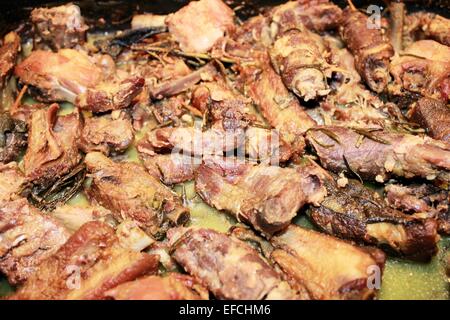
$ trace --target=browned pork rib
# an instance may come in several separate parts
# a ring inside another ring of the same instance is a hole
[[[23,121],[14,119],[10,117],[7,113],[1,112],[0,115],[0,163],[7,163],[16,160],[21,152],[26,147],[27,143],[27,124]]]
[[[18,198],[20,194],[21,190],[24,185],[26,181],[24,174],[20,170],[16,162],[11,162],[5,165],[0,165],[0,201],[6,200],[12,200]]]
[[[441,190],[438,188],[429,184],[405,186],[392,184],[385,187],[386,197],[387,203],[392,207],[408,213],[416,213],[421,216],[430,217],[437,219],[439,232],[445,234],[450,234],[450,194],[445,190]]]
[[[142,166],[134,163],[116,163],[99,152],[93,152],[86,155],[85,161],[88,170],[92,175],[93,179],[88,191],[89,196],[104,207],[111,210],[117,220],[121,221],[125,218],[129,218],[135,221],[147,232],[153,235],[159,236],[164,233],[167,228],[172,225],[180,225],[185,223],[189,217],[189,212],[182,206],[181,201],[174,192],[173,192],[148,173]]]
[[[142,275],[157,272],[159,257],[154,255],[132,251],[121,246],[120,242],[113,229],[102,222],[90,222],[85,224],[71,236],[65,244],[53,255],[41,263],[38,269],[19,290],[12,295],[9,299],[28,300],[57,300],[66,299],[70,300],[83,299],[105,299],[107,291],[122,283],[133,280]]]
[[[291,1],[275,7],[269,12],[269,15],[272,19],[272,23],[276,25],[271,27],[277,35],[291,29],[295,29],[302,25],[313,31],[320,32],[337,28],[342,14],[342,10],[338,6],[327,0],[300,0],[298,1]]]
[[[57,115],[59,108],[58,104],[52,104],[50,107],[35,111],[32,115],[28,140],[28,147],[24,159],[24,169],[27,180],[37,184],[51,185],[56,179],[70,172],[80,161],[81,157],[77,147],[77,140],[79,139],[81,128],[78,111],[61,117]]]
[[[444,103],[440,101],[429,98],[422,98],[414,104],[408,112],[409,118],[411,121],[417,123],[427,130],[427,133],[432,137],[436,139],[445,141],[450,143],[450,108]]]
[[[126,108],[132,103],[133,99],[137,97],[142,91],[145,84],[145,79],[137,76],[133,76],[123,80],[117,79],[110,81],[106,81],[99,84],[93,88],[87,88],[86,92],[82,92],[76,98],[75,103],[78,107],[97,113]]]
[[[281,139],[291,146],[293,154],[301,154],[305,146],[303,135],[307,130],[315,125],[315,121],[308,115],[299,103],[296,97],[287,90],[282,81],[279,75],[275,72],[266,59],[259,66],[255,67],[251,66],[241,66],[240,74],[244,92],[250,96],[257,106],[263,116],[271,126],[279,131]]]
[[[315,167],[306,167],[301,169],[285,168],[263,165],[255,165],[238,158],[213,158],[205,160],[205,164],[201,165],[197,170],[195,180],[196,191],[205,202],[219,210],[223,210],[233,215],[239,220],[246,221],[256,229],[269,236],[286,227],[297,214],[298,210],[307,203],[318,205],[325,195],[326,191],[319,176],[315,172]]]
[[[6,77],[10,74],[11,70],[14,68],[18,54],[21,48],[20,43],[21,40],[18,34],[14,32],[9,32],[11,33],[6,34],[3,41],[3,44],[0,48],[0,90],[4,85]]]
[[[327,233],[345,239],[353,240],[362,244],[377,245],[413,260],[429,260],[437,251],[437,242],[439,238],[437,234],[437,224],[434,218],[425,218],[410,216],[388,207],[376,192],[368,189],[357,180],[349,179],[345,187],[339,185],[339,188],[332,179],[326,181],[328,195],[322,202],[320,207],[312,208],[310,215],[314,223]]]
[[[54,49],[58,50],[62,48],[70,48],[74,47],[78,44],[83,44],[85,41],[85,36],[88,26],[84,23],[84,19],[81,15],[79,7],[73,4],[68,4],[50,8],[35,8],[31,13],[31,20],[34,25],[38,35],[41,39],[50,45]]]
[[[360,11],[348,8],[343,11],[340,30],[341,35],[347,46],[355,57],[355,64],[358,71],[369,87],[376,92],[380,93],[385,89],[389,81],[389,59],[395,54],[392,46],[382,32],[381,28],[369,28],[368,23],[368,17]]]
[[[370,299],[375,297],[376,289],[375,284],[381,282],[381,275],[384,265],[385,257],[382,252],[376,251],[371,254],[363,249],[332,237],[291,224],[285,231],[272,238],[271,244],[275,247],[271,254],[271,259],[283,272],[293,288],[304,287],[312,299],[326,300],[333,299]]]
[[[67,231],[62,226],[49,216],[43,214],[29,204],[26,199],[21,198],[13,201],[6,201],[0,202],[0,271],[8,277],[8,281],[14,285],[22,283],[32,275],[39,267],[43,261],[55,253],[59,248],[68,239],[69,235]]]
[[[169,15],[166,20],[169,31],[176,41],[179,43],[182,50],[188,52],[207,52],[220,39],[226,34],[234,29],[234,11],[226,5],[222,0],[201,0],[199,1],[193,1],[176,12]]]
[[[207,288],[219,299],[246,300],[277,299],[292,299],[297,296],[286,283],[280,279],[278,275],[262,257],[252,247],[241,241],[210,229],[188,229],[180,228],[171,230],[168,236],[172,246],[173,257],[186,271]]]
[[[48,51],[37,50],[32,52],[30,56],[15,67],[15,75],[20,78],[21,82],[30,85],[39,89],[41,94],[37,96],[40,100],[55,101],[65,101],[74,102],[77,95],[82,93],[100,83],[103,77],[101,68],[95,65],[84,52],[70,49],[62,49],[56,53]]]
[[[423,36],[430,38],[439,42],[445,45],[450,46],[450,20],[440,15],[433,13],[420,11],[406,16],[405,27],[405,32],[406,36],[413,39],[420,38]]]
[[[208,300],[209,294],[206,288],[196,282],[198,281],[189,276],[177,273],[169,273],[168,275],[163,277],[159,276],[150,276],[142,278],[132,282],[127,282],[122,284],[107,292],[107,296],[115,299],[116,300]]]
[[[123,152],[130,146],[134,139],[134,131],[130,120],[128,116],[122,112],[115,112],[110,115],[105,115],[97,117],[89,117],[84,119],[84,123],[81,135],[81,139],[78,143],[79,148],[86,153],[93,151],[99,151],[108,156],[110,153]]]
[[[352,171],[357,173],[364,179],[370,179],[382,182],[392,175],[406,178],[421,177],[430,180],[437,179],[446,182],[450,181],[450,144],[429,138],[400,133],[394,133],[376,130],[339,127],[335,126],[324,126],[311,129],[307,135],[308,142],[314,147],[324,167],[337,173],[344,171]]]
[[[408,92],[415,93],[447,102],[450,96],[450,48],[435,41],[431,40],[422,40],[413,43],[405,49],[401,57],[395,57],[391,63],[390,71],[394,79],[394,84],[389,86],[389,90],[395,95],[401,95]]]
[[[327,78],[331,77],[330,67],[324,58],[325,48],[320,37],[306,29],[305,27],[299,26],[299,28],[290,30],[282,34],[274,43],[270,51],[272,63],[277,71],[281,76],[285,85],[297,95],[307,101],[322,96],[327,95],[330,91],[327,84]]]

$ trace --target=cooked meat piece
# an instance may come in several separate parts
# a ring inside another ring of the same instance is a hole
[[[349,170],[357,173],[364,179],[371,179],[380,182],[386,181],[390,175],[409,178],[420,177],[432,180],[436,178],[446,182],[450,181],[450,145],[427,137],[414,136],[414,135],[376,130],[339,127],[335,126],[315,127],[307,133],[307,140],[313,146],[319,157],[321,162],[324,167],[337,173]]]
[[[20,120],[13,119],[6,113],[0,113],[0,163],[7,163],[16,160],[21,152],[26,147],[27,143],[27,126],[25,122]]]
[[[35,184],[44,184],[48,186],[60,177],[70,172],[80,161],[81,157],[77,147],[77,141],[80,136],[80,121],[78,111],[61,117],[57,115],[59,108],[58,104],[52,104],[49,108],[38,110],[33,113],[30,123],[30,128],[28,140],[28,148],[24,157],[24,169],[27,179]]]
[[[97,152],[93,152],[86,155],[85,161],[88,169],[93,178],[92,183],[88,190],[89,196],[103,206],[112,211],[116,219],[120,221],[125,218],[129,218],[136,221],[145,231],[152,235],[159,236],[171,225],[180,225],[185,223],[189,217],[189,213],[187,209],[182,206],[181,201],[176,194],[162,184],[147,172],[142,166],[132,163],[116,163],[102,154]]]
[[[99,84],[93,88],[87,88],[86,92],[82,92],[76,97],[75,104],[82,109],[88,110],[97,113],[127,108],[137,96],[141,93],[145,83],[144,78],[133,76],[123,80],[116,79],[112,81],[106,81]]]
[[[244,300],[281,299],[290,299],[295,298],[294,292],[277,274],[264,259],[259,256],[258,252],[245,243],[241,241],[210,229],[180,229],[171,229],[168,236],[172,245],[173,257],[186,271],[213,293],[216,298],[221,299]]]
[[[151,245],[156,243],[156,241],[142,230],[137,222],[129,219],[123,221],[118,225],[116,229],[116,233],[122,246],[126,248],[136,252],[140,252],[145,249],[148,249]]]
[[[404,91],[419,94],[447,102],[450,96],[450,48],[431,40],[422,40],[414,43],[404,50],[403,56],[395,57],[391,63],[390,71],[394,79],[394,83],[389,89],[395,95],[402,95]]]
[[[302,154],[305,145],[303,135],[307,130],[315,125],[315,121],[305,112],[295,96],[288,92],[280,77],[267,62],[269,61],[264,61],[259,67],[245,66],[241,66],[241,80],[244,84],[243,90],[251,97],[264,117],[272,127],[279,131],[281,139],[290,145],[294,154]]]
[[[158,15],[149,13],[147,14],[142,14],[134,15],[131,21],[131,28],[134,30],[152,28],[150,29],[158,28],[162,28],[166,26],[165,19],[166,21],[167,16],[165,15]]]
[[[405,32],[406,36],[412,38],[412,40],[416,40],[416,38],[421,38],[424,36],[430,38],[439,42],[445,45],[450,46],[450,19],[448,19],[435,13],[419,11],[406,16],[405,20]]]
[[[74,102],[77,95],[82,93],[100,83],[103,77],[101,68],[95,65],[84,52],[70,49],[62,49],[56,53],[48,51],[37,50],[32,52],[30,56],[20,63],[15,69],[15,75],[20,78],[21,82],[35,87],[39,90],[41,94],[37,96],[40,100],[55,101],[65,101]]]
[[[337,28],[339,25],[339,21],[342,14],[342,10],[338,6],[327,0],[301,0],[297,1],[289,1],[281,5],[275,7],[268,13],[276,27],[275,32],[279,34],[291,29],[295,29],[302,24],[312,31],[321,32]],[[275,29],[273,25],[271,29]]]
[[[73,4],[67,4],[61,6],[49,8],[35,8],[31,13],[31,20],[34,25],[38,35],[44,41],[50,45],[54,49],[58,50],[62,48],[72,48],[79,44],[83,44],[85,41],[85,36],[88,26],[84,23],[84,19],[81,15],[79,7]]]
[[[307,203],[318,205],[325,195],[326,191],[319,176],[315,174],[313,166],[300,170],[264,165],[254,165],[250,163],[246,163],[244,159],[234,158],[212,158],[207,160],[197,169],[195,180],[196,191],[205,202],[219,210],[223,210],[235,216],[238,220],[247,222],[259,231],[267,235],[271,235],[276,232],[285,228],[297,214],[297,211]]]
[[[78,144],[79,148],[86,153],[93,151],[99,151],[107,155],[111,153],[123,152],[131,145],[134,139],[134,131],[129,117],[124,112],[114,112],[109,115],[104,115],[97,117],[88,117],[84,119],[84,123],[81,135],[81,139]]]
[[[105,299],[107,291],[125,282],[133,280],[142,275],[157,272],[159,257],[144,253],[134,252],[121,246],[119,241],[112,228],[101,222],[90,222],[85,224],[69,238],[67,242],[53,255],[41,263],[38,269],[18,291],[12,295],[9,299],[28,300],[52,300]]]
[[[208,300],[209,293],[204,287],[199,284],[191,276],[175,273],[169,273],[166,277],[156,276],[150,276],[138,279],[136,281],[124,283],[107,292],[107,296],[115,299],[116,300]]]
[[[426,129],[429,135],[435,139],[442,140],[450,143],[450,108],[444,103],[440,101],[428,98],[422,98],[414,104],[408,112],[409,118],[411,121],[419,124]]]
[[[327,95],[330,91],[327,84],[327,78],[331,77],[330,67],[324,57],[322,39],[302,26],[301,29],[292,29],[281,35],[275,42],[270,51],[272,61],[277,71],[281,76],[285,85],[297,95],[307,101],[322,96]]]
[[[168,16],[166,20],[170,33],[179,44],[182,50],[188,52],[196,52],[200,53],[209,51],[214,44],[226,34],[233,30],[234,26],[234,14],[233,10],[220,0],[202,0],[191,2],[176,12]]]
[[[370,278],[378,276],[380,281],[385,258],[382,253],[377,252],[377,259],[363,249],[332,237],[291,224],[285,231],[272,238],[271,243],[275,248],[271,255],[271,260],[285,273],[286,277],[293,288],[301,286],[306,288],[312,299],[326,300],[333,299],[370,299],[375,297],[376,291]]]
[[[28,204],[25,199],[21,198],[13,201],[6,201],[0,202],[0,271],[8,277],[8,281],[14,285],[22,283],[35,273],[44,260],[51,256],[65,243],[69,236],[68,232],[60,224],[50,217],[41,213],[36,209]]]
[[[378,93],[383,92],[389,81],[389,59],[395,54],[392,46],[384,35],[381,29],[369,28],[368,23],[368,17],[360,11],[348,8],[343,11],[340,30],[341,35],[347,46],[355,57],[355,64],[358,71],[369,87],[374,91]]]
[[[88,222],[96,220],[104,220],[112,214],[110,211],[100,206],[95,205],[83,206],[65,204],[65,205],[58,206],[49,214],[61,224],[72,234],[78,230],[82,225]]]
[[[18,34],[14,32],[11,32],[4,36],[3,44],[0,48],[0,89],[3,87],[6,79],[15,65],[18,54],[21,48],[20,42],[21,40]]]
[[[429,184],[406,186],[392,184],[385,187],[386,199],[387,203],[392,207],[408,213],[416,213],[422,216],[436,218],[438,223],[438,232],[445,234],[450,234],[450,194],[445,190],[441,190],[438,188]]]
[[[0,165],[0,201],[5,201],[12,200],[18,198],[26,181],[25,177],[19,168],[16,162],[11,162],[5,165]]]
[[[200,68],[195,71],[191,72],[184,76],[178,77],[170,80],[164,81],[153,87],[150,87],[150,94],[153,99],[160,99],[173,96],[183,92],[193,87],[202,80],[207,80],[211,78],[216,75],[217,71],[213,64],[208,64]]]
[[[240,58],[250,58],[255,50],[264,50],[272,44],[274,40],[274,36],[270,28],[271,17],[259,15],[258,16],[252,17],[243,22],[243,24],[236,28],[233,33],[227,41],[225,51],[232,56]]]
[[[375,191],[369,190],[356,180],[349,179],[345,187],[336,185],[335,181],[331,180],[326,181],[328,195],[322,202],[320,207],[311,209],[310,215],[314,223],[324,231],[332,235],[364,244],[377,245],[413,260],[429,260],[437,251],[437,242],[439,238],[437,234],[437,222],[432,218],[424,218],[407,215],[399,211],[389,208]]]

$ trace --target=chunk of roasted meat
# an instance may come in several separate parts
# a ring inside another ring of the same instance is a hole
[[[16,66],[15,71],[15,75],[24,83],[37,88],[41,94],[37,97],[42,100],[53,101],[65,101],[74,102],[77,95],[85,92],[88,88],[92,88],[99,84],[103,78],[102,69],[91,61],[91,59],[84,52],[71,49],[61,49],[57,53],[39,50],[33,51],[29,57]]]
[[[385,259],[384,254],[378,250],[366,250],[329,236],[291,224],[286,230],[272,238],[271,243],[275,248],[271,253],[270,258],[282,271],[293,288],[305,288],[312,299],[370,299],[375,297],[376,291],[379,287]]]
[[[42,40],[54,49],[58,50],[62,48],[72,48],[79,44],[83,44],[85,42],[86,34],[88,27],[84,22],[84,20],[80,12],[80,8],[73,4],[67,4],[65,5],[49,8],[36,8],[31,13],[31,20],[34,25],[37,36],[37,42]]]
[[[319,176],[315,172],[315,167],[306,167],[301,169],[285,168],[247,163],[243,159],[233,158],[212,158],[207,160],[197,169],[195,180],[196,191],[205,202],[219,210],[223,210],[230,213],[240,221],[245,221],[266,235],[270,235],[285,228],[297,214],[297,211],[307,203],[318,205],[325,195],[326,191]]]
[[[340,29],[341,35],[347,46],[355,57],[355,64],[358,71],[368,86],[374,91],[380,93],[385,89],[389,81],[389,60],[394,54],[394,50],[388,40],[383,33],[381,28],[372,27],[368,26],[368,18],[364,13],[347,7],[343,12]]]
[[[107,155],[111,153],[123,152],[131,145],[134,140],[134,131],[129,117],[123,112],[119,111],[108,115],[104,115],[96,117],[89,117],[85,118],[81,135],[81,139],[78,143],[79,148],[86,153],[94,151],[99,151]]]
[[[389,90],[395,95],[401,95],[405,92],[408,93],[418,94],[447,102],[450,96],[450,48],[435,41],[431,40],[422,40],[413,43],[405,49],[403,55],[394,58],[391,63],[390,70],[395,82],[389,86]]]
[[[408,111],[409,119],[426,129],[428,134],[435,139],[444,141],[450,144],[450,109],[444,102],[429,98],[422,98],[415,103],[414,103]]]
[[[0,48],[0,90],[4,85],[6,77],[10,74],[11,70],[14,68],[18,54],[21,48],[20,42],[21,40],[19,36],[16,32],[11,32],[4,36],[3,44]]]
[[[227,33],[233,30],[234,26],[234,11],[230,8],[221,0],[202,0],[198,1],[193,1],[178,11],[168,16],[166,22],[170,33],[179,44],[182,50],[188,52],[206,52],[212,48],[215,43]]]
[[[38,270],[43,261],[53,255],[68,239],[69,235],[65,228],[49,216],[43,214],[29,204],[25,199],[21,198],[13,201],[4,201],[0,202],[0,271],[6,275],[10,283],[15,285],[24,282]]]
[[[412,38],[412,40],[416,40],[416,38],[420,38],[424,37],[433,39],[445,45],[450,46],[450,20],[440,15],[434,13],[419,11],[406,16],[405,19],[405,28],[404,32],[406,36]]]
[[[21,151],[26,147],[27,143],[27,127],[26,123],[20,120],[16,120],[12,118],[6,113],[0,113],[0,163],[7,163],[13,161],[17,159]]]
[[[181,201],[174,192],[162,184],[155,178],[146,172],[142,166],[134,163],[116,163],[99,152],[93,152],[86,155],[85,161],[87,166],[88,172],[92,175],[93,179],[88,191],[90,197],[104,207],[111,210],[116,218],[120,221],[125,218],[129,218],[135,221],[147,232],[156,236],[161,236],[169,226],[185,224],[189,217],[189,213],[187,209],[183,207]]]
[[[315,125],[315,121],[308,115],[299,103],[296,97],[287,90],[283,83],[281,78],[269,64],[265,59],[258,66],[241,66],[240,75],[243,86],[243,90],[250,96],[257,106],[263,116],[271,126],[279,131],[281,139],[291,146],[292,152],[297,155],[303,152],[305,145],[303,135],[307,130]]]
[[[81,158],[77,145],[81,129],[79,115],[77,111],[67,115],[62,116],[58,116],[59,105],[53,103],[50,107],[38,110],[33,113],[30,122],[30,128],[28,140],[28,147],[24,159],[24,168],[25,174],[28,180],[36,184],[40,184],[51,185],[58,178],[63,176],[68,173],[80,162]]]
[[[439,190],[441,189],[429,184],[404,186],[401,185],[390,184],[385,187],[386,197],[387,203],[392,207],[410,214],[416,214],[419,216],[431,217],[437,219],[439,232],[445,234],[450,234],[450,196],[447,190]]]
[[[247,300],[276,299],[291,299],[296,297],[295,292],[287,285],[261,256],[250,246],[239,240],[210,229],[186,229],[180,228],[171,230],[168,236],[172,245],[172,257],[191,275],[202,284],[206,286],[218,299],[243,299]]]
[[[330,91],[327,84],[327,77],[332,76],[329,70],[329,66],[324,57],[324,46],[320,37],[305,28],[300,26],[300,28],[290,30],[280,36],[275,42],[270,52],[272,61],[277,71],[281,76],[285,85],[297,95],[306,101],[322,96],[327,95]]]
[[[310,216],[313,222],[324,231],[332,235],[364,244],[375,245],[385,247],[398,254],[414,260],[429,260],[437,251],[437,242],[439,238],[437,234],[437,224],[435,218],[425,218],[410,216],[388,207],[376,192],[368,189],[357,180],[349,179],[346,185],[338,186],[333,179],[326,181],[328,194],[319,207],[311,209]]]
[[[414,136],[410,134],[387,132],[388,131],[328,126],[314,128],[307,133],[308,142],[313,146],[319,157],[321,162],[324,167],[337,173],[344,171],[355,172],[365,179],[371,179],[380,182],[386,181],[391,176],[396,176],[410,178],[419,177],[431,180],[437,179],[446,182],[450,181],[450,144],[427,137]]]
[[[166,277],[156,276],[150,276],[138,279],[136,281],[124,283],[107,292],[107,296],[115,299],[116,300],[208,300],[208,291],[194,279],[190,276],[176,273],[169,273]]]
[[[107,291],[125,282],[133,280],[142,275],[157,272],[159,257],[139,252],[135,252],[123,247],[112,228],[101,222],[90,222],[85,224],[71,236],[63,246],[53,255],[41,263],[38,269],[19,290],[12,295],[9,299],[27,299],[34,300],[67,299],[71,300],[82,299],[105,299]]]
[[[8,200],[12,200],[18,198],[26,181],[25,177],[19,168],[16,162],[11,162],[5,165],[0,165],[0,201]]]

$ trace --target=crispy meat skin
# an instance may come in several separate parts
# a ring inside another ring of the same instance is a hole
[[[65,242],[69,236],[68,232],[61,225],[48,215],[44,215],[36,209],[29,205],[26,199],[22,198],[12,201],[4,201],[0,202],[0,271],[8,277],[8,281],[14,285],[22,283],[35,273],[43,261],[55,253]]]
[[[299,103],[295,96],[288,92],[279,75],[273,69],[265,58],[258,67],[244,66],[240,67],[241,80],[244,84],[244,91],[255,102],[263,116],[271,126],[279,131],[281,139],[290,145],[294,154],[302,154],[305,145],[303,135],[307,130],[315,125],[315,121],[307,114]]]
[[[388,207],[375,192],[368,189],[356,180],[350,179],[348,183],[344,188],[337,186],[333,180],[327,181],[328,196],[322,202],[320,207],[311,209],[310,215],[314,223],[327,233],[341,238],[371,245],[377,245],[388,248],[398,254],[414,260],[429,260],[437,251],[437,222],[432,218],[424,218],[410,216]]]
[[[218,299],[230,299],[237,300],[241,299],[252,300],[270,299],[272,296],[276,299],[293,299],[295,295],[285,282],[281,281],[276,272],[259,255],[253,248],[241,241],[210,229],[172,229],[169,234],[169,239],[172,244],[173,257],[184,269],[202,284],[206,286]]]
[[[450,143],[450,108],[444,103],[440,101],[428,98],[422,98],[417,102],[416,102],[408,112],[411,121],[419,124],[426,129],[429,135],[435,139],[442,140]]]
[[[145,83],[145,79],[137,76],[133,76],[123,80],[105,81],[93,88],[89,88],[84,92],[82,92],[76,97],[75,104],[82,109],[88,110],[97,113],[127,108],[137,96],[141,93]]]
[[[368,17],[363,13],[357,10],[352,10],[348,8],[343,11],[340,30],[341,35],[347,46],[355,57],[355,64],[358,71],[369,87],[374,91],[380,93],[386,88],[389,80],[389,59],[394,55],[394,51],[391,45],[380,29],[373,28],[369,29],[367,25]]]
[[[420,177],[432,180],[436,178],[443,181],[450,181],[450,144],[429,138],[400,133],[392,133],[385,131],[373,131],[369,133],[376,139],[380,139],[381,143],[366,136],[360,144],[361,134],[349,128],[333,126],[322,126],[308,132],[307,137],[308,141],[314,148],[319,157],[321,162],[324,167],[337,173],[348,170],[346,160],[352,171],[356,172],[364,179],[370,179],[384,182],[390,175],[409,178]],[[339,142],[333,139],[337,138]]]
[[[328,65],[324,57],[324,53],[322,39],[305,28],[290,30],[281,35],[275,42],[270,51],[272,63],[277,71],[281,76],[285,85],[297,95],[306,101],[329,94],[326,78],[331,76],[331,72],[327,72]]]
[[[208,291],[190,276],[176,273],[169,273],[166,277],[156,276],[150,276],[122,284],[107,292],[107,295],[117,300],[208,300]]]
[[[77,95],[82,93],[100,83],[103,77],[101,69],[93,63],[90,59],[84,52],[71,49],[62,49],[57,52],[44,51],[40,50],[34,51],[23,61],[15,67],[15,75],[20,78],[21,82],[38,88],[42,94],[37,97],[45,101],[65,101],[74,102]]]
[[[31,13],[31,20],[39,36],[54,49],[58,50],[62,48],[72,48],[79,44],[83,44],[85,40],[85,34],[88,28],[80,12],[80,8],[73,4],[69,4],[50,8],[35,8]]]
[[[0,112],[0,163],[8,163],[17,159],[22,150],[26,147],[27,143],[27,126],[25,122],[11,117],[5,112]]]
[[[404,94],[403,91],[420,94],[424,96],[440,100],[447,102],[450,96],[450,48],[435,41],[431,40],[422,40],[413,43],[404,50],[404,55],[394,58],[391,63],[390,71],[394,79],[394,84],[389,86],[391,91],[395,94]]]
[[[271,259],[285,274],[292,287],[305,287],[312,299],[369,299],[375,297],[375,289],[368,287],[369,277],[373,272],[373,268],[379,267],[382,271],[384,264],[384,254],[377,252],[380,258],[376,259],[363,249],[321,233],[305,229],[295,225],[290,225],[286,230],[271,239],[274,250],[271,254]]]
[[[14,67],[16,62],[17,57],[21,47],[20,44],[21,39],[18,34],[14,32],[9,32],[4,38],[3,44],[0,48],[0,90],[3,86],[6,78]]]
[[[36,184],[44,183],[48,185],[57,178],[66,174],[78,164],[81,159],[76,143],[80,135],[80,121],[78,112],[62,116],[57,116],[59,105],[53,104],[47,109],[41,109],[34,112],[30,122],[30,131],[28,139],[28,147],[24,159],[24,168],[25,174],[28,180]]]
[[[94,151],[99,151],[107,155],[113,152],[123,152],[131,145],[134,139],[134,132],[131,122],[125,114],[121,113],[117,115],[104,115],[97,117],[93,117],[85,118],[81,135],[81,139],[78,144],[79,148],[86,153]]]
[[[86,154],[85,160],[88,171],[92,174],[93,180],[88,192],[90,197],[106,208],[111,210],[119,222],[125,218],[129,218],[135,221],[147,232],[153,235],[162,234],[169,225],[173,225],[184,224],[189,217],[189,212],[182,206],[181,201],[174,192],[162,184],[156,179],[145,171],[143,167],[137,164],[131,163],[116,163],[102,154],[97,152]]]
[[[270,235],[285,228],[297,214],[298,210],[307,203],[318,205],[325,195],[326,191],[319,176],[315,174],[313,167],[304,168],[300,170],[263,165],[255,165],[245,162],[241,159],[224,158],[224,159],[215,158],[206,160],[196,171],[195,183],[196,191],[205,202],[219,210],[223,210],[233,215],[239,220],[245,221],[266,235]]]
[[[16,162],[11,162],[4,165],[0,163],[0,201],[8,200],[12,200],[18,198],[21,190],[26,181],[26,180],[23,174],[20,170]]]
[[[201,0],[191,2],[176,12],[168,16],[166,20],[167,25],[171,34],[180,45],[182,50],[188,52],[198,52],[200,53],[208,51],[217,41],[234,28],[234,14],[233,10],[220,0]]]
[[[65,244],[53,255],[42,263],[37,271],[17,292],[12,295],[9,299],[28,300],[55,300],[67,299],[71,300],[82,299],[104,299],[107,291],[122,283],[133,280],[142,275],[157,272],[159,257],[157,256],[131,251],[121,246],[113,229],[101,222],[90,222],[85,224],[71,236]]]

